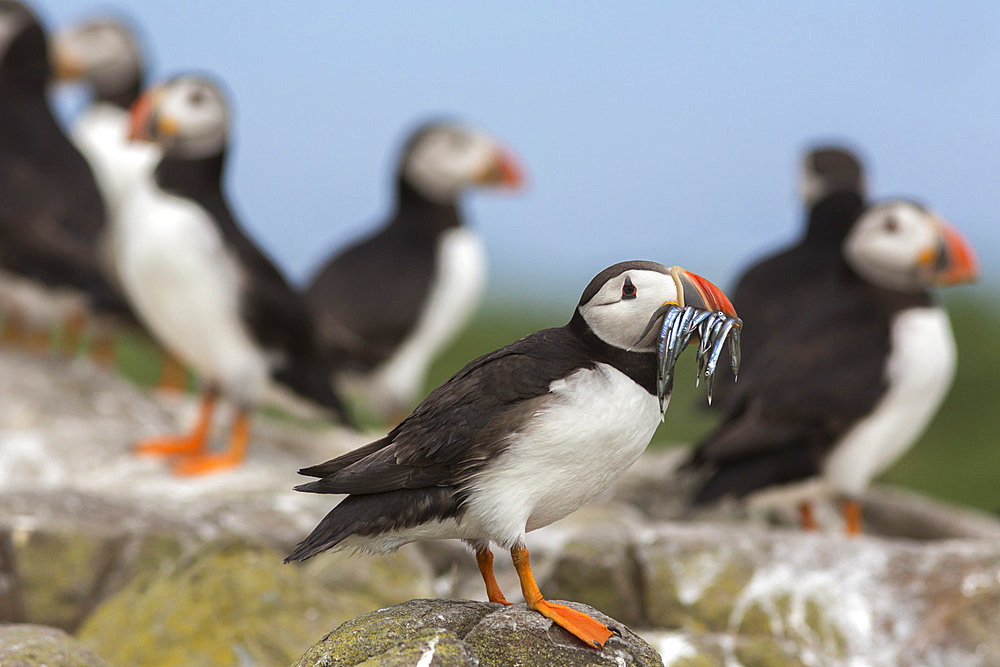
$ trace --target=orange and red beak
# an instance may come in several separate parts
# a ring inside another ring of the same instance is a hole
[[[733,318],[738,319],[735,308],[723,291],[711,282],[700,276],[676,266],[671,268],[671,274],[677,286],[678,298],[682,301],[681,306],[692,306],[710,312],[716,312],[720,311]]]
[[[980,271],[979,261],[970,243],[956,228],[946,221],[938,219],[939,241],[935,248],[926,252],[921,258],[922,265],[931,272],[933,285],[945,286],[973,282],[978,279]]]
[[[488,167],[478,179],[478,183],[485,185],[492,185],[516,189],[524,184],[524,173],[520,163],[513,153],[502,147],[497,147],[492,160]]]
[[[161,90],[160,86],[153,86],[144,91],[133,103],[129,111],[128,141],[155,141],[157,134],[155,107]]]

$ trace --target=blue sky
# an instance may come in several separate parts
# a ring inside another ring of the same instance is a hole
[[[1000,161],[1000,4],[953,2],[946,7],[908,2],[840,3],[601,3],[567,2],[418,3],[122,2],[88,6],[78,0],[48,0],[35,5],[51,27],[111,9],[130,17],[145,32],[155,77],[192,69],[213,72],[227,84],[235,106],[234,148],[228,176],[230,191],[247,229],[295,280],[302,280],[329,251],[371,227],[389,208],[390,174],[401,141],[414,123],[441,114],[468,120],[497,134],[523,159],[530,186],[518,194],[476,193],[466,200],[468,216],[485,237],[491,260],[491,294],[519,298],[573,303],[591,277],[610,263],[639,257],[683,266],[726,286],[754,255],[794,238],[802,220],[794,192],[796,167],[803,147],[821,140],[847,140],[866,157],[875,196],[908,195],[928,203],[966,233],[979,253],[989,283],[1000,284],[1000,209],[995,202]]]

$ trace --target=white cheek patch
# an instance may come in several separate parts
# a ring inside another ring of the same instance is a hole
[[[477,177],[488,170],[496,152],[495,142],[485,134],[473,131],[450,129],[451,132],[460,131],[464,133],[464,141],[456,142],[444,133],[432,133],[425,137],[409,156],[404,167],[404,174],[408,181],[424,195],[439,202],[453,199],[466,187],[474,183]]]

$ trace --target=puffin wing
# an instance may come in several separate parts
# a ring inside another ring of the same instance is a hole
[[[473,361],[430,394],[409,417],[392,430],[385,438],[325,463],[299,472],[323,478],[296,488],[302,491],[325,493],[375,494],[410,489],[459,486],[489,460],[504,451],[507,437],[533,416],[548,394],[551,381],[565,375],[578,365],[578,358],[566,352],[576,343],[571,334],[561,328],[541,331]]]
[[[386,360],[413,329],[418,319],[433,276],[436,248],[429,240],[418,235],[410,239],[398,226],[390,225],[374,235],[360,241],[337,255],[321,268],[304,292],[317,323],[320,339],[324,346],[341,351],[347,362],[364,370],[373,368]]]
[[[705,502],[729,493],[740,495],[770,484],[796,481],[816,474],[826,454],[855,422],[871,411],[886,390],[885,363],[889,347],[888,323],[871,313],[861,292],[826,302],[822,308],[777,333],[757,352],[754,373],[748,373],[747,385],[740,388],[739,396],[730,402],[722,422],[693,452],[688,466],[713,471],[696,496],[695,502]]]

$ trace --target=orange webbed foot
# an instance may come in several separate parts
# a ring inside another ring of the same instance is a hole
[[[175,456],[185,456],[195,454],[203,450],[205,445],[204,440],[190,436],[164,436],[166,437],[151,438],[140,442],[135,445],[135,453],[142,455],[166,457]]]
[[[589,645],[597,649],[602,649],[605,643],[615,632],[587,614],[573,609],[567,606],[540,599],[528,606],[554,622]]]
[[[173,465],[172,469],[175,474],[182,476],[197,476],[226,470],[236,467],[241,463],[242,459],[227,452],[225,453],[204,453],[185,457]]]

